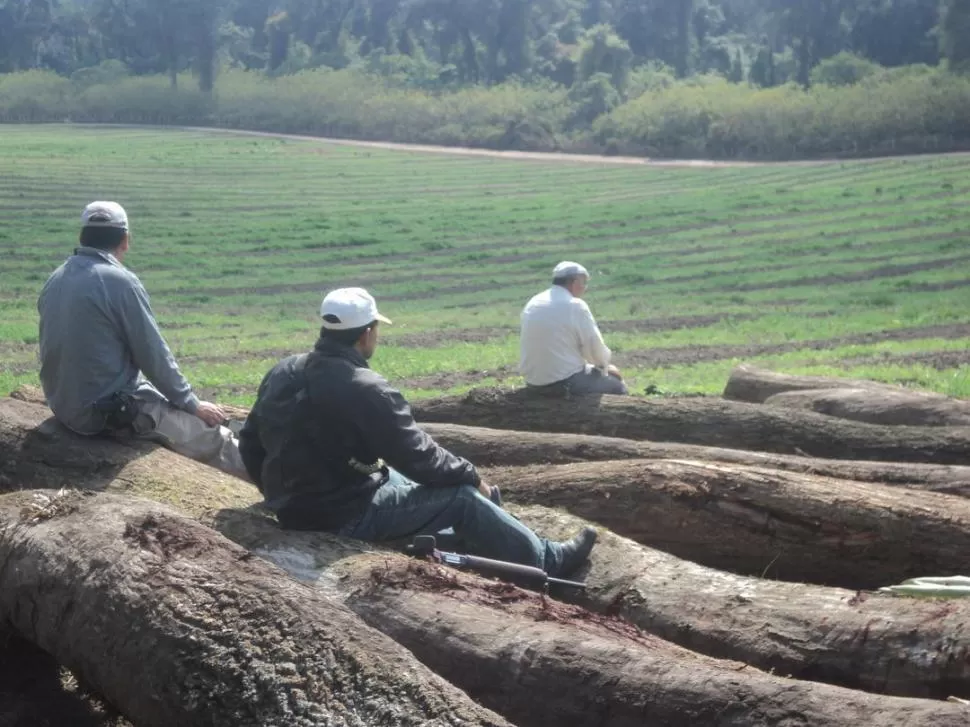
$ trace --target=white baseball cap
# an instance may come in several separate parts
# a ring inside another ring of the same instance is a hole
[[[375,299],[365,289],[357,287],[335,289],[324,297],[321,305],[320,314],[323,319],[323,327],[332,330],[347,330],[365,327],[375,321],[380,321],[391,325],[392,321],[379,313]]]
[[[554,268],[553,275],[553,280],[558,279],[582,275],[588,278],[590,277],[587,269],[578,263],[570,261],[562,261]]]
[[[95,201],[85,207],[81,216],[82,227],[104,227],[128,230],[128,218],[126,212],[122,206],[115,202],[105,201]]]

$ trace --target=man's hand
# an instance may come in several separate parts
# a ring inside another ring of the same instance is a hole
[[[615,366],[611,364],[607,369],[607,374],[621,381],[623,380],[622,374],[619,369]]]
[[[483,480],[481,480],[478,489],[481,495],[490,500],[492,496],[492,487]]]
[[[216,427],[222,424],[227,418],[226,412],[222,408],[215,404],[203,401],[199,403],[196,413],[196,416],[201,419],[209,426]]]

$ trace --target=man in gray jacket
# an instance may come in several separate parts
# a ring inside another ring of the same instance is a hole
[[[130,243],[128,219],[125,210],[115,202],[94,202],[83,209],[79,248],[49,277],[38,299],[41,382],[48,403],[59,422],[80,435],[129,434],[155,440],[177,452],[248,480],[233,433],[221,425],[227,414],[217,405],[199,400],[184,377],[158,327],[145,290],[137,276],[121,264]]]

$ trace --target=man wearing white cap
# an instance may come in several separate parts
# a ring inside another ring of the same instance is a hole
[[[618,369],[610,364],[611,352],[607,346],[587,304],[582,299],[589,280],[589,273],[582,265],[569,261],[558,263],[553,272],[553,286],[535,296],[527,303],[521,314],[520,369],[529,387],[562,388],[572,394],[628,394]]]
[[[540,567],[555,576],[566,576],[584,563],[595,542],[597,532],[589,527],[570,541],[559,543],[540,538],[490,499],[494,494],[471,463],[441,447],[414,422],[408,402],[386,380],[368,367],[377,346],[379,324],[391,322],[379,313],[373,297],[363,288],[343,288],[328,293],[321,306],[322,328],[313,352],[283,359],[262,379],[254,406],[240,434],[240,451],[251,477],[285,529],[326,531],[369,541],[396,540],[451,530],[467,550],[477,555]]]
[[[126,212],[118,203],[99,201],[86,206],[82,214],[79,248],[49,277],[38,299],[41,381],[48,403],[59,422],[81,435],[132,435],[157,441],[179,453],[241,477],[247,477],[233,432],[221,425],[227,416],[219,406],[198,399],[180,370],[156,323],[147,293],[136,275],[121,264],[130,244],[129,225]]]

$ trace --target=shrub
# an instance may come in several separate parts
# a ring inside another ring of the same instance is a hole
[[[358,68],[338,70],[318,68],[272,79],[262,72],[228,69],[221,72],[215,94],[201,94],[187,78],[174,89],[164,76],[115,76],[123,69],[97,66],[73,81],[42,71],[0,75],[0,121],[20,123],[74,120],[96,122],[205,125],[363,139],[503,148],[619,153],[663,157],[784,159],[941,151],[970,148],[970,78],[923,66],[894,69],[873,74],[853,85],[818,84],[807,92],[791,84],[764,89],[729,82],[718,74],[674,82],[661,67],[642,68],[632,75],[631,88],[640,83],[639,95],[624,103],[610,76],[595,74],[569,90],[556,84],[513,81],[490,87],[470,86],[455,90],[413,88],[415,76],[429,79],[424,70],[392,56],[375,56],[372,61],[402,69],[403,76],[388,81]],[[98,74],[113,78],[110,82],[98,82]]]
[[[876,75],[882,71],[881,66],[865,58],[844,51],[822,61],[811,71],[810,80],[813,85],[840,86],[854,85],[869,77]]]
[[[30,70],[25,72],[9,74],[0,74],[0,120],[10,123],[30,123],[62,121],[70,117],[73,105],[72,87],[70,81],[49,71]]]

